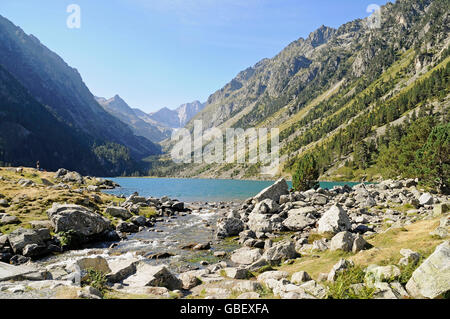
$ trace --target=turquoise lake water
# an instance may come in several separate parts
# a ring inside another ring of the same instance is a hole
[[[240,201],[256,195],[260,191],[273,183],[273,181],[228,180],[212,179],[183,179],[161,178],[113,178],[112,180],[121,185],[121,188],[105,191],[105,192],[116,195],[123,195],[127,196],[135,192],[143,196],[161,197],[163,196],[188,202],[201,201]],[[331,188],[337,185],[346,185],[353,186],[359,183],[351,182],[320,182],[322,188]],[[288,181],[289,187],[292,187],[292,183]]]

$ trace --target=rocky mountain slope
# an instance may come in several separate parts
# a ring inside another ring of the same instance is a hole
[[[222,128],[278,127],[280,131],[281,163],[279,175],[290,175],[296,161],[307,152],[315,153],[321,160],[319,164],[323,177],[333,180],[335,169],[352,160],[356,145],[383,134],[385,126],[398,125],[401,118],[412,112],[418,114],[432,108],[435,125],[446,120],[449,106],[447,69],[450,38],[448,3],[442,0],[400,0],[381,7],[381,28],[371,28],[368,19],[360,19],[347,23],[336,29],[323,26],[310,34],[308,38],[295,41],[273,58],[263,60],[241,72],[223,88],[210,96],[204,108],[186,127],[192,129],[194,120],[202,120],[204,129],[215,126]],[[169,169],[155,171],[155,174],[173,174],[184,176],[220,177],[229,178],[259,178],[260,163],[252,165],[212,165],[202,164],[173,166]],[[437,78],[441,79],[437,90],[426,90],[434,85]],[[374,150],[376,156],[381,145],[376,140]]]
[[[124,162],[126,166],[133,161],[138,161],[147,156],[160,153],[160,148],[145,138],[134,135],[129,127],[105,111],[96,101],[94,97],[86,86],[77,70],[70,67],[57,55],[44,46],[36,37],[26,34],[18,27],[5,18],[0,16],[0,65],[25,87],[36,100],[43,105],[61,122],[68,126],[83,138],[105,167],[109,167],[110,174],[120,174],[124,172],[118,170],[124,167],[117,164],[117,154],[122,153],[120,161]],[[40,121],[38,116],[35,121]]]
[[[133,109],[119,96],[117,95],[109,99],[107,99],[100,97],[96,97],[97,102],[109,113],[128,125],[133,131],[135,135],[144,137],[155,143],[159,142],[171,136],[171,129],[153,120],[145,113],[137,109]]]

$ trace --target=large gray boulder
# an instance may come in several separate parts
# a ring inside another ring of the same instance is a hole
[[[64,232],[72,231],[74,235],[84,238],[88,238],[92,236],[100,235],[111,229],[111,225],[110,221],[99,214],[95,213],[88,209],[82,206],[69,204],[59,204],[55,203],[47,212],[48,217],[54,226],[56,233],[63,231]]]
[[[313,214],[317,211],[312,207],[304,207],[297,209],[293,209],[288,212],[288,218],[283,221],[283,225],[287,228],[292,231],[300,231],[307,227],[315,224],[316,220]]]
[[[296,258],[298,254],[295,249],[295,245],[293,242],[289,241],[284,241],[286,242],[281,242],[273,246],[264,252],[263,257],[266,260],[271,264],[276,264],[284,260]]]
[[[287,195],[289,192],[289,188],[287,183],[285,179],[281,178],[272,185],[264,189],[253,198],[258,202],[260,202],[266,199],[270,199],[274,201],[279,202],[280,196],[283,195]]]
[[[117,207],[111,206],[106,208],[105,212],[111,216],[121,218],[122,220],[126,220],[132,217],[133,215],[126,209],[122,207]]]
[[[171,290],[176,290],[181,289],[183,285],[181,280],[174,275],[163,265],[156,266],[152,266],[144,262],[141,262],[136,265],[136,273],[124,280],[123,283],[129,286],[134,287],[143,287],[147,286],[158,287],[164,287]]]
[[[276,201],[275,201],[271,199],[266,199],[257,203],[252,211],[252,213],[263,214],[274,214],[278,212],[279,208],[279,206]]]
[[[261,250],[257,248],[242,247],[242,248],[235,250],[231,256],[231,261],[237,264],[244,265],[250,265],[259,260],[262,256]]]
[[[353,234],[347,231],[342,231],[344,232],[340,232],[334,236],[331,240],[330,245],[330,250],[332,251],[341,250],[347,252],[351,251],[353,246],[354,237]]]
[[[224,238],[237,235],[244,230],[244,224],[241,220],[237,218],[232,217],[230,218],[225,218],[218,220],[217,225],[217,237],[220,238]]]
[[[348,216],[345,210],[338,204],[334,205],[327,211],[324,214],[320,219],[318,223],[318,233],[333,233],[335,234],[342,231],[351,230],[351,224]]]
[[[51,239],[50,231],[44,228],[42,229],[32,229],[18,228],[9,234],[8,237],[9,242],[15,254],[22,254],[24,249],[26,246],[35,244],[39,247],[46,248],[46,242]]]
[[[429,205],[433,204],[434,200],[432,195],[429,193],[423,193],[419,198],[419,204],[422,205]]]
[[[252,213],[248,216],[248,220],[247,224],[250,230],[254,231],[255,232],[272,232],[275,228],[274,222],[270,220],[270,215],[254,213]]]
[[[409,294],[417,298],[435,298],[450,290],[450,241],[447,240],[437,247],[433,253],[413,272],[412,276],[406,285],[406,288]]]

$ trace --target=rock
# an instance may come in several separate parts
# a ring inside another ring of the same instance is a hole
[[[20,224],[20,220],[15,216],[12,216],[7,214],[0,214],[0,226],[7,225],[16,224]]]
[[[44,178],[41,178],[42,184],[45,186],[53,186],[54,184],[48,180]]]
[[[404,257],[400,259],[399,264],[399,265],[403,265],[405,266],[411,263],[412,263],[415,265],[420,260],[421,256],[420,254],[409,249],[401,249],[400,252],[400,254]]]
[[[296,258],[298,254],[295,249],[295,245],[294,243],[290,241],[285,241],[287,242],[281,242],[277,244],[275,244],[270,248],[263,253],[263,258],[270,264],[277,264],[284,260]]]
[[[31,221],[29,222],[32,227],[32,228],[37,229],[46,228],[52,231],[54,230],[53,227],[52,223],[50,221],[46,220],[47,221]]]
[[[266,199],[270,199],[274,201],[279,202],[281,194],[282,195],[288,195],[289,193],[289,188],[287,183],[285,179],[281,178],[272,185],[264,189],[253,198],[258,202],[260,202]]]
[[[312,245],[311,250],[321,251],[325,251],[329,249],[329,243],[326,238],[321,238],[323,239],[315,240]]]
[[[244,223],[239,219],[235,218],[231,217],[233,218],[226,218],[220,219],[217,223],[217,237],[220,238],[224,238],[233,236],[237,235],[244,230]]]
[[[50,231],[47,229],[40,229],[36,230],[34,229],[30,229],[18,228],[9,234],[8,237],[9,242],[15,254],[22,254],[24,248],[29,245],[35,244],[40,247],[46,247],[46,241],[51,240]],[[30,247],[29,249],[34,249]]]
[[[207,243],[200,243],[196,245],[191,249],[194,250],[198,250],[196,251],[203,250],[209,250],[211,247],[211,243],[209,242]]]
[[[217,257],[221,258],[226,256],[228,254],[224,251],[217,251],[212,254],[216,257]]]
[[[437,246],[434,252],[413,272],[412,276],[406,285],[406,289],[410,295],[416,298],[429,298],[433,299],[450,290],[450,242],[448,240]]]
[[[111,229],[111,224],[109,220],[101,216],[82,206],[69,204],[60,204],[54,203],[51,209],[46,212],[54,227],[56,233],[72,231],[75,236],[77,236],[81,239],[89,239],[102,234]]]
[[[311,278],[309,274],[307,272],[303,271],[299,271],[299,272],[294,273],[291,278],[291,282],[295,284],[301,284],[311,280]]]
[[[249,218],[247,224],[250,230],[254,231],[255,232],[272,232],[276,227],[275,228],[275,223],[269,219],[269,215],[264,214],[252,213],[251,213],[248,218]]]
[[[209,272],[204,270],[200,270],[202,271],[191,271],[185,272],[180,274],[179,279],[181,280],[182,284],[182,288],[186,290],[189,290],[201,284],[202,283],[200,279],[199,278],[202,274],[206,274]]]
[[[102,299],[103,297],[103,295],[98,289],[91,286],[87,286],[83,288],[81,296],[85,298],[87,297],[89,299]],[[93,297],[95,298],[92,298]]]
[[[1,262],[0,263],[0,282],[11,280],[17,280],[24,277],[25,276],[36,272],[37,270],[35,267],[26,265],[16,266]]]
[[[139,226],[135,225],[135,224],[122,221],[120,221],[116,227],[116,231],[124,233],[135,233],[139,232]]]
[[[268,262],[263,258],[261,258],[259,259],[253,263],[251,265],[247,266],[247,269],[252,272],[254,271],[258,271],[263,267],[268,266]]]
[[[247,280],[245,281],[241,281],[237,283],[233,286],[233,290],[235,291],[242,292],[254,292],[262,288],[261,284],[259,282]]]
[[[356,253],[367,248],[369,245],[365,239],[359,234],[357,234],[354,238],[353,244],[352,247],[352,252],[355,253]]]
[[[304,290],[307,293],[317,298],[322,299],[326,297],[327,295],[327,289],[322,285],[313,280],[310,280],[300,285],[300,288]]]
[[[62,168],[60,168],[60,170],[59,168],[55,174],[54,178],[57,179],[59,179],[66,175],[69,172],[66,169]]]
[[[331,251],[342,250],[348,252],[352,250],[354,238],[352,234],[346,230],[335,235],[331,240],[330,245],[330,249]]]
[[[133,215],[126,209],[122,207],[117,207],[111,206],[106,208],[105,213],[106,213],[114,217],[117,217],[123,219],[121,220],[126,220],[132,217]]]
[[[33,244],[29,244],[24,247],[22,252],[23,256],[28,257],[35,257],[44,255],[47,253],[48,253],[47,247],[44,245]]]
[[[185,207],[184,202],[179,202],[177,201],[172,204],[171,208],[176,211],[184,211]]]
[[[300,231],[307,227],[315,224],[316,220],[313,214],[317,213],[313,207],[305,207],[298,209],[293,209],[288,212],[288,218],[281,223],[290,230],[295,231]]]
[[[328,274],[327,279],[329,281],[333,283],[339,273],[353,266],[354,264],[353,262],[345,259],[340,259],[338,263],[336,263]]]
[[[246,292],[236,297],[236,299],[243,299],[247,300],[252,299],[258,299],[260,298],[260,294],[256,292]]]
[[[433,210],[433,214],[434,216],[438,216],[446,214],[450,212],[450,203],[441,203],[436,205],[435,205]]]
[[[132,218],[131,216],[130,222],[138,226],[142,226],[143,227],[147,225],[147,218],[143,216],[133,216]]]
[[[246,279],[248,278],[250,274],[248,270],[244,268],[226,267],[228,268],[224,268],[223,270],[228,278],[237,279]]]
[[[429,193],[423,193],[419,198],[419,204],[422,205],[432,205],[434,201],[433,198],[433,196]]]
[[[252,213],[259,214],[273,214],[277,213],[280,207],[279,206],[276,201],[275,201],[271,199],[264,199],[256,204],[252,212]]]
[[[71,182],[80,184],[84,184],[84,180],[82,176],[77,172],[68,172],[63,176],[62,181],[68,183],[66,182]]]
[[[329,209],[320,219],[318,223],[318,233],[333,233],[335,234],[341,231],[345,231],[351,229],[351,224],[348,216],[344,209],[340,205],[336,204]]]
[[[101,257],[102,256],[98,256],[96,257],[88,257],[79,259],[72,264],[69,268],[72,271],[76,271],[80,270],[83,274],[89,270],[90,269],[92,269],[98,272],[105,274],[105,275],[111,273],[111,270],[108,263],[105,258]]]
[[[108,263],[110,270],[110,272],[106,275],[106,279],[111,283],[116,283],[120,282],[126,278],[130,276],[136,272],[136,264],[138,263],[138,259],[134,258],[128,258],[126,259],[113,260]]]
[[[259,275],[258,274],[257,281],[261,283],[265,283],[269,280],[274,280],[278,281],[284,279],[286,279],[289,275],[287,272],[283,271],[267,271],[263,273]]]
[[[261,250],[257,248],[254,248],[244,247],[239,249],[235,250],[231,256],[231,261],[232,261],[237,264],[246,265],[250,265],[261,258],[262,257]]]
[[[0,206],[3,207],[8,207],[9,205],[8,201],[5,199],[0,199]]]
[[[376,289],[373,295],[373,299],[401,299],[409,297],[407,293],[401,285],[400,283],[396,282],[389,283],[383,282],[377,282],[373,284],[373,288],[375,288]]]
[[[378,282],[391,281],[395,280],[400,276],[401,272],[399,268],[393,265],[381,266],[376,265],[372,264],[373,265],[369,265],[365,271],[365,279],[366,283],[371,284]]]
[[[171,273],[164,265],[156,266],[152,266],[143,262],[139,262],[136,266],[136,273],[124,280],[124,284],[134,287],[142,287],[147,286],[160,287],[164,287],[171,290],[182,289],[182,282]]]

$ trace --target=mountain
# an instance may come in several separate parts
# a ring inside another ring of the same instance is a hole
[[[138,109],[133,109],[119,96],[117,95],[112,98],[107,100],[107,99],[100,97],[96,97],[97,102],[110,114],[129,126],[133,131],[135,135],[144,137],[153,142],[157,143],[171,136],[172,130],[151,119],[143,112]]]
[[[447,69],[450,38],[448,4],[447,0],[399,0],[394,3],[387,3],[381,10],[381,28],[372,28],[369,19],[358,19],[345,24],[336,29],[324,26],[311,33],[306,39],[301,38],[291,43],[273,58],[262,60],[241,72],[227,84],[208,98],[205,107],[185,126],[192,130],[194,120],[202,120],[204,128],[215,127],[224,128],[276,127],[280,129],[280,140],[281,164],[278,175],[291,175],[297,161],[310,152],[319,158],[318,164],[323,178],[332,179],[344,174],[345,169],[357,171],[354,167],[360,145],[373,143],[366,151],[373,153],[371,165],[377,165],[377,158],[382,152],[382,144],[393,136],[386,136],[390,126],[398,127],[409,117],[431,113],[431,107],[435,125],[445,120],[448,113],[448,77],[445,73]],[[234,164],[210,165],[206,164],[175,165],[153,172],[157,175],[164,174],[187,177],[253,178],[259,178],[260,164]],[[368,174],[367,170],[360,170],[360,174]]]
[[[37,102],[45,106],[50,113],[62,123],[71,128],[75,135],[82,136],[105,168],[107,167],[110,175],[121,174],[124,167],[132,168],[131,163],[136,163],[148,156],[160,153],[160,147],[143,137],[135,136],[129,127],[105,111],[97,102],[92,94],[86,86],[77,70],[69,66],[56,54],[43,45],[34,35],[28,35],[4,17],[0,16],[0,65],[16,79],[30,94]],[[97,173],[94,169],[92,173]]]
[[[165,107],[156,112],[149,114],[149,118],[168,127],[174,128],[178,128],[183,127],[199,112],[204,108],[205,104],[198,101],[193,102],[184,104],[180,106],[175,110],[171,110]]]
[[[10,73],[0,66],[0,166],[9,165],[18,166],[20,165],[34,167],[38,159],[42,166],[50,170],[55,170],[62,167],[79,171],[84,174],[89,171],[88,167],[96,171],[105,172],[100,163],[90,149],[89,145],[85,143],[83,136],[77,134],[68,126],[60,122],[42,105],[35,100],[29,93]]]

